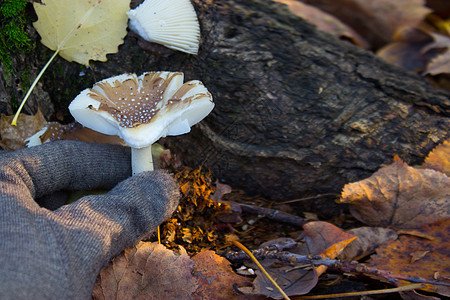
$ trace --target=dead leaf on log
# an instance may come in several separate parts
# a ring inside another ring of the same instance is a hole
[[[429,154],[422,165],[421,167],[435,170],[443,173],[450,177],[450,141],[445,141],[440,145],[439,145],[432,150]]]
[[[38,112],[34,115],[30,115],[20,114],[20,118],[18,120],[18,126],[11,125],[11,122],[14,116],[7,116],[2,113],[0,120],[0,133],[1,137],[0,146],[5,150],[9,150],[9,151],[21,149],[26,147],[26,144],[24,140],[34,134],[47,124],[47,123],[42,113],[38,109]]]
[[[393,38],[393,42],[388,44],[377,51],[377,55],[389,63],[410,70],[417,72],[422,72],[425,70],[429,60],[433,57],[422,52],[423,48],[432,41],[432,39],[425,28],[404,28],[396,33]]]
[[[353,229],[349,230],[346,232],[357,236],[357,239],[348,245],[338,257],[341,260],[351,261],[354,260],[358,260],[367,256],[375,252],[376,249],[383,243],[390,240],[396,240],[398,236],[394,230],[386,228],[378,227],[360,227]]]
[[[389,271],[395,274],[400,274],[412,277],[419,277],[424,278],[432,282],[435,280],[450,283],[450,262],[449,258],[450,240],[450,219],[448,219],[431,224],[425,225],[417,230],[421,232],[425,235],[435,237],[432,240],[410,235],[402,235],[398,240],[388,242],[376,250],[377,254],[372,256],[368,263],[370,266]],[[439,285],[435,285],[428,284],[425,290],[447,296],[450,296],[450,287]],[[404,281],[398,281],[399,285],[406,285],[411,283]],[[436,273],[440,275],[436,279]]]
[[[417,169],[409,166],[399,158],[395,158],[394,162],[390,165],[382,168],[366,179],[358,182],[348,184],[344,186],[340,201],[342,203],[350,203],[350,211],[355,218],[369,225],[374,226],[401,228],[416,228],[426,224],[448,218],[450,211],[450,178],[444,174],[430,169]]]
[[[429,34],[433,39],[434,41],[423,48],[421,52],[425,53],[433,49],[442,49],[443,51],[429,62],[426,69],[425,74],[437,75],[443,73],[450,73],[450,37],[448,36],[433,32],[429,32]]]
[[[278,2],[286,4],[291,12],[296,15],[306,20],[310,23],[315,25],[318,29],[331,34],[340,38],[344,40],[349,40],[354,44],[360,47],[365,49],[369,48],[368,42],[360,35],[350,27],[332,15],[325,12],[311,5],[306,4],[295,0],[275,0]]]
[[[412,27],[418,24],[431,10],[425,6],[425,0],[399,0],[395,1],[389,0],[343,0],[339,1],[331,0],[305,0],[305,2],[318,7],[327,12],[339,18],[340,20],[349,25],[368,40],[374,48],[378,48],[384,44],[388,43],[398,30],[405,27]]]
[[[196,279],[192,274],[194,267],[194,261],[190,259],[186,252],[182,247],[178,254],[173,251],[167,249],[162,245],[157,243],[141,242],[133,248],[127,249],[120,255],[114,258],[109,266],[102,269],[96,283],[93,293],[93,299],[188,299],[198,287]]]
[[[194,270],[194,274],[198,280],[199,286],[193,296],[194,299],[215,299],[220,300],[237,299],[247,299],[246,295],[238,294],[233,287],[239,287],[250,286],[252,281],[250,278],[237,275],[230,266],[230,262],[224,258],[215,254],[215,251],[207,250],[197,254],[192,258],[195,262]]]

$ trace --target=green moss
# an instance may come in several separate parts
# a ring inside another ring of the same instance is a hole
[[[8,73],[13,73],[11,56],[26,52],[32,49],[30,39],[24,29],[26,23],[25,8],[27,4],[27,0],[0,0],[0,60]]]

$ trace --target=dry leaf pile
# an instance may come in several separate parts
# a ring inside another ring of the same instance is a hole
[[[187,167],[183,167],[174,176],[178,182],[182,196],[179,207],[173,215],[171,219],[161,225],[163,236],[162,243],[172,248],[181,245],[186,248],[189,253],[196,253],[203,250],[220,248],[224,243],[224,236],[217,233],[215,229],[217,216],[225,214],[231,210],[227,204],[212,200],[211,197],[214,193],[214,187],[212,183],[212,177],[210,172],[199,169],[193,170]]]

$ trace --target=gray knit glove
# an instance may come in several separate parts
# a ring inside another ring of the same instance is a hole
[[[100,270],[110,259],[135,243],[171,215],[178,203],[179,193],[176,183],[168,173],[161,171],[147,172],[131,177],[129,149],[117,146],[92,144],[70,141],[61,141],[13,152],[0,152],[0,299],[89,299],[97,276]],[[83,190],[113,187],[111,191],[104,195],[86,196],[72,204],[63,206],[53,212],[40,206],[33,200],[62,189]]]

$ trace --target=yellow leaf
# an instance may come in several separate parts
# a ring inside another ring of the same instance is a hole
[[[46,46],[51,49],[59,52],[62,57],[69,61],[74,61],[88,66],[90,60],[106,61],[106,54],[110,53],[114,53],[118,51],[118,46],[123,43],[123,39],[127,32],[127,17],[126,12],[129,8],[130,0],[105,0],[101,1],[83,0],[45,0],[42,4],[34,3],[34,7],[39,20],[33,24],[42,38],[41,42]]]
[[[17,126],[17,121],[19,114],[38,81],[58,53],[65,59],[69,61],[74,61],[85,65],[89,65],[89,60],[107,61],[106,54],[110,53],[114,53],[118,51],[118,46],[123,43],[123,39],[126,34],[127,21],[128,19],[126,13],[129,8],[130,0],[45,0],[40,3],[34,3],[34,7],[39,20],[33,25],[41,36],[41,42],[46,46],[55,51],[53,55],[42,69],[31,85],[11,123],[12,125]]]

